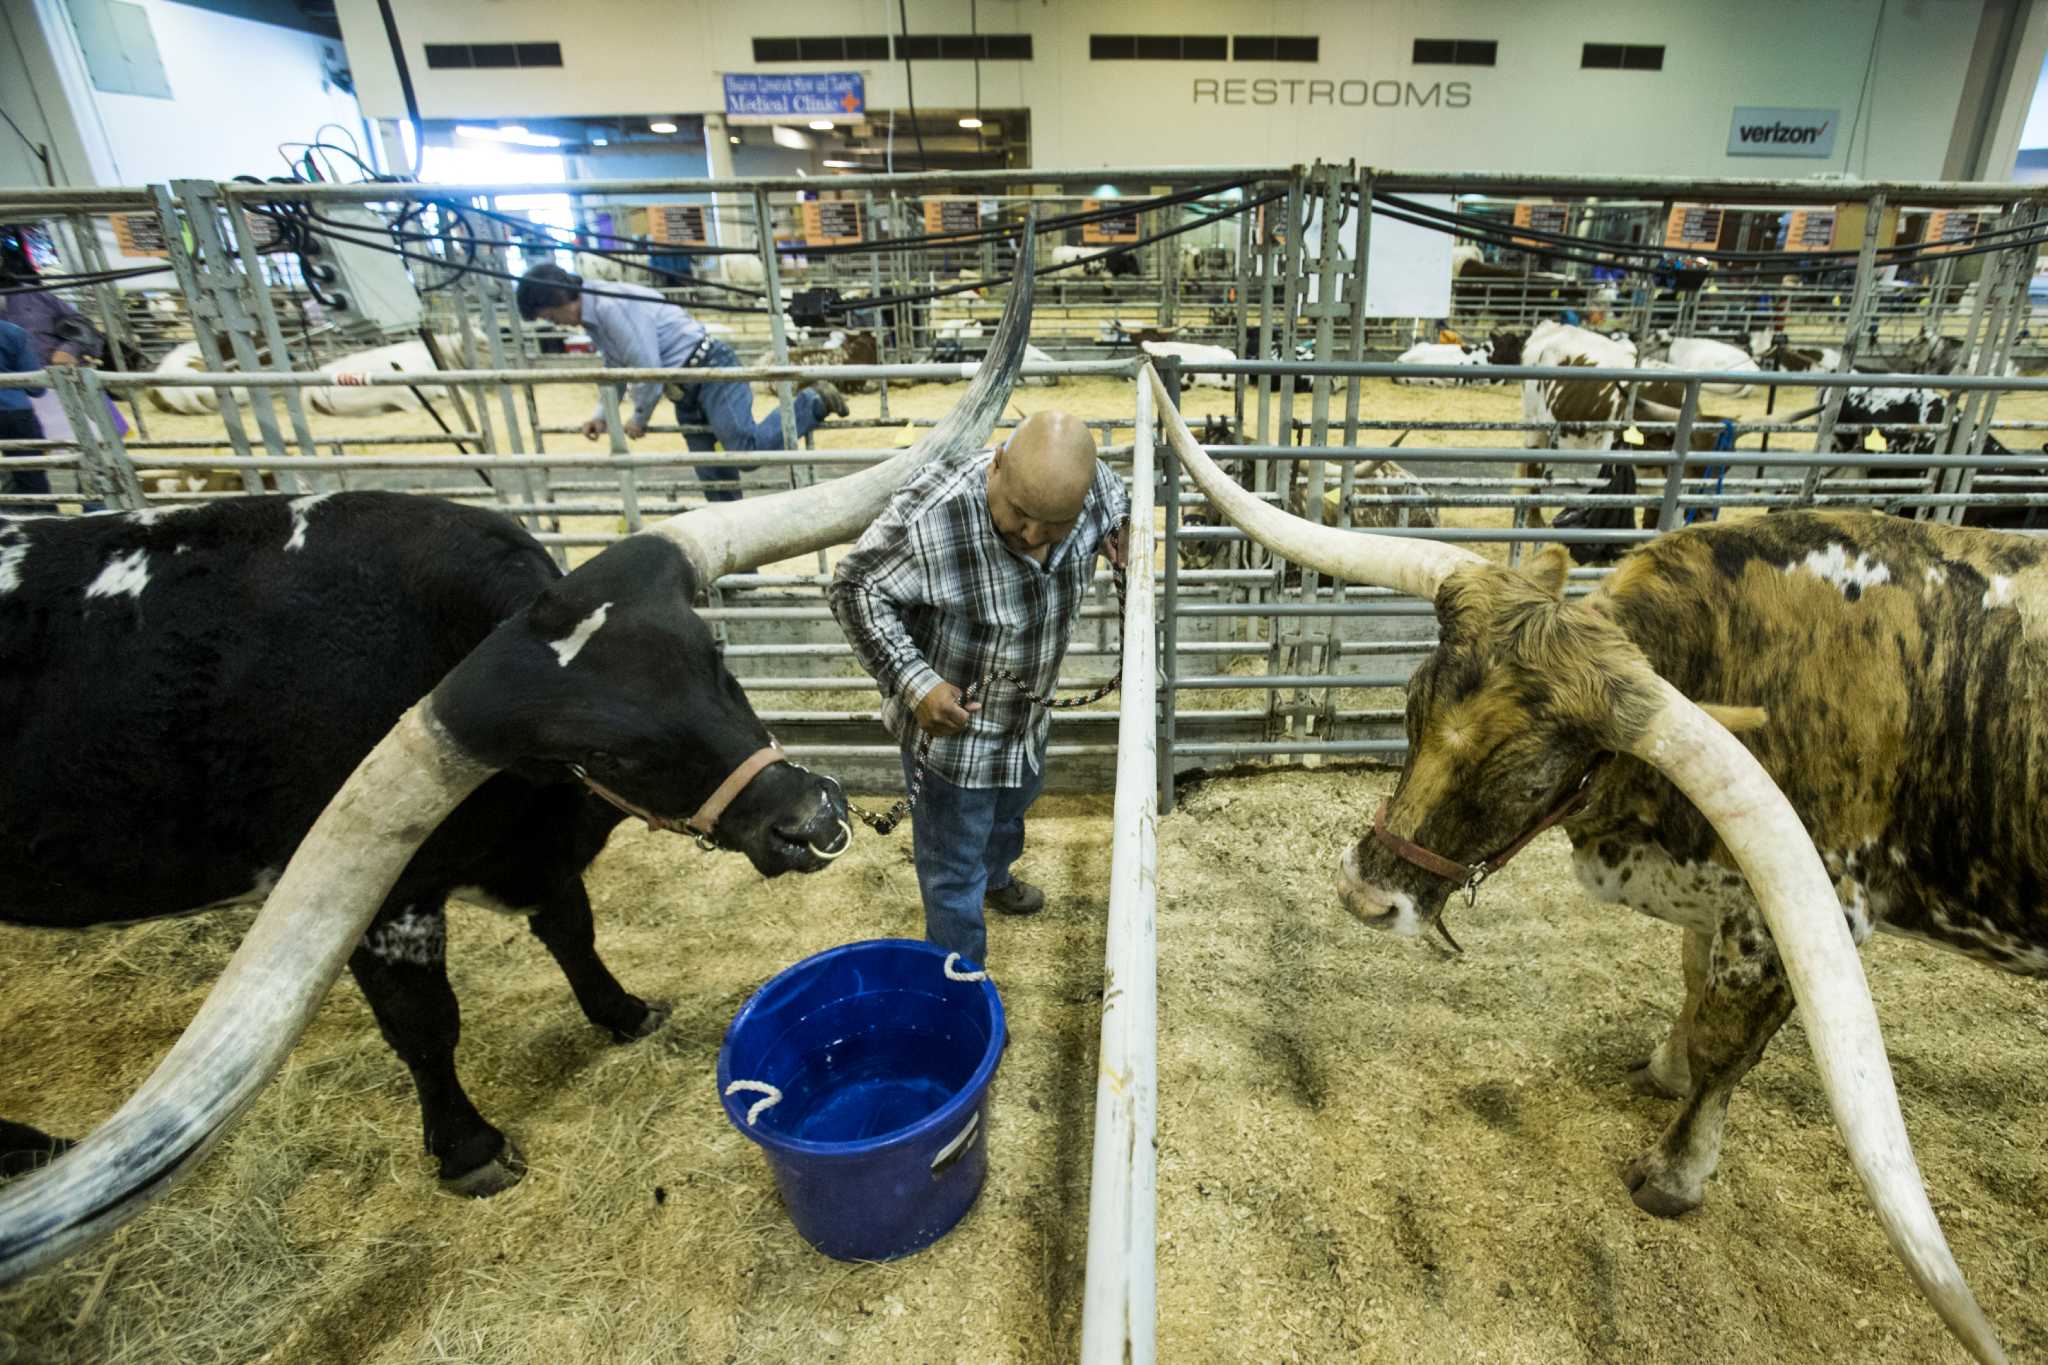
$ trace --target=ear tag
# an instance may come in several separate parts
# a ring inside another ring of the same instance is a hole
[[[1864,449],[1872,454],[1885,453],[1888,449],[1888,444],[1880,429],[1872,428],[1866,436],[1863,442]]]
[[[1645,438],[1642,432],[1636,427],[1632,425],[1622,433],[1622,439],[1624,443],[1633,446],[1641,446],[1645,444]]]
[[[915,443],[917,436],[917,430],[914,421],[909,421],[897,437],[893,445],[899,448],[907,447]]]

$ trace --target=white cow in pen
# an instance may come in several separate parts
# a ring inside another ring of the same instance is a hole
[[[437,367],[426,345],[416,338],[348,354],[320,367],[319,373],[335,379],[332,385],[304,390],[305,399],[313,409],[326,415],[353,416],[419,410],[422,396],[437,403],[446,397],[446,389],[439,385],[389,386],[365,386],[359,380],[373,374],[433,372]],[[456,365],[458,351],[453,338],[436,338],[443,355]]]
[[[407,386],[369,386],[348,382],[355,377],[396,372],[419,373],[437,369],[427,348],[420,340],[408,340],[344,355],[320,367],[319,372],[337,382],[300,391],[312,410],[329,415],[358,415],[417,410],[421,401]],[[159,386],[147,390],[150,401],[159,408],[184,415],[205,415],[219,412],[219,390],[211,388]],[[160,374],[202,373],[206,367],[195,340],[173,347],[154,368]],[[446,396],[443,387],[420,385],[420,393],[433,400]],[[456,349],[453,338],[437,338],[443,354],[452,357]],[[239,404],[250,404],[250,391],[237,386],[233,391]]]
[[[1486,343],[1475,345],[1453,342],[1417,343],[1397,358],[1400,364],[1457,366],[1512,365],[1523,363],[1523,338],[1518,332],[1496,331]],[[1432,387],[1451,387],[1468,384],[1493,383],[1498,381],[1478,376],[1468,377],[1396,377],[1393,382],[1402,385]]]
[[[1674,369],[1740,372],[1756,372],[1760,367],[1757,360],[1740,346],[1707,338],[1687,337],[1674,338],[1663,335],[1645,358],[1649,365],[1667,364]],[[1747,382],[1703,384],[1703,391],[1737,398],[1748,394],[1753,386]]]
[[[1145,353],[1155,358],[1172,357],[1195,363],[1236,361],[1238,357],[1227,347],[1194,343],[1141,340],[1139,344]],[[1213,373],[1192,373],[1184,370],[1182,374],[1182,387],[1204,387],[1231,388],[1233,376]]]

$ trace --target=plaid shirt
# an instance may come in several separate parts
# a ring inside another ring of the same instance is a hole
[[[974,690],[982,706],[961,734],[934,740],[928,761],[931,769],[956,787],[1019,787],[1040,766],[1050,715],[1001,680],[985,685],[996,666],[1007,667],[1041,696],[1051,693],[1100,548],[1129,515],[1129,497],[1121,481],[1101,462],[1075,528],[1051,550],[1043,566],[1008,549],[996,530],[986,501],[991,450],[961,460],[933,463],[903,486],[836,569],[829,600],[861,664],[880,684],[886,728],[906,746],[918,735],[912,709],[941,680]]]

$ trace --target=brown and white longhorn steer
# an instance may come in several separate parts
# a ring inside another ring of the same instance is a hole
[[[1582,880],[1598,894],[1685,926],[1687,999],[1674,1031],[1637,1075],[1640,1085],[1684,1099],[1678,1117],[1626,1175],[1637,1205],[1666,1216],[1697,1206],[1717,1161],[1728,1098],[1797,1002],[1837,1124],[1889,1237],[1921,1289],[1979,1361],[2005,1358],[1954,1263],[1917,1174],[1856,948],[1876,926],[1929,939],[2015,972],[2048,974],[2048,804],[2048,635],[2048,545],[2023,538],[1863,514],[1796,513],[1686,529],[1637,548],[1590,598],[1565,601],[1566,555],[1554,548],[1518,571],[1451,545],[1341,532],[1286,515],[1224,479],[1162,401],[1169,436],[1184,465],[1225,516],[1276,553],[1345,580],[1394,588],[1434,602],[1441,644],[1412,677],[1407,698],[1408,758],[1395,793],[1342,858],[1339,888],[1348,908],[1372,924],[1410,934],[1436,922],[1449,895],[1477,885],[1535,829],[1561,822]]]

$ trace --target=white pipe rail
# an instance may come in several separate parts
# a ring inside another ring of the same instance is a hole
[[[1153,391],[1148,366],[1136,386],[1135,439],[1114,821],[1091,1179],[1081,1352],[1082,1365],[1153,1365],[1156,1354],[1157,881],[1156,640],[1154,624],[1154,538]]]

